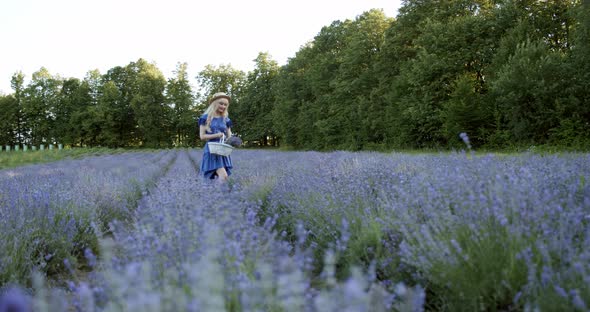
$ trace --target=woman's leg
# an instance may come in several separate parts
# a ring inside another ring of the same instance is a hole
[[[222,168],[218,168],[216,171],[219,181],[221,181],[222,182],[227,180],[228,176],[227,172],[223,166]]]

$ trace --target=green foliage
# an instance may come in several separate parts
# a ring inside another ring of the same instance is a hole
[[[557,52],[551,52],[543,42],[528,42],[519,45],[514,54],[502,68],[495,78],[490,89],[491,95],[496,105],[496,115],[509,134],[509,139],[519,142],[526,143],[538,142],[543,143],[547,142],[550,129],[555,128],[559,123],[557,114],[555,114],[557,103],[569,100],[564,92],[568,82],[566,74],[562,65],[564,60],[563,56]]]
[[[544,287],[540,287],[536,291],[536,303],[541,311],[584,311],[587,309],[575,305],[575,295],[584,302],[590,302],[590,285],[580,277],[567,277],[560,280],[553,280],[551,284]],[[556,287],[556,283],[564,292],[566,291],[562,289],[568,289],[572,290],[564,297],[563,293],[560,293]]]
[[[346,249],[342,253],[338,262],[338,274],[340,278],[344,278],[348,276],[352,267],[358,266],[369,267],[374,260],[378,263],[383,263],[388,260],[399,260],[391,255],[391,250],[388,250],[383,243],[386,239],[382,227],[383,226],[374,220],[370,222],[362,222],[358,219],[351,219],[353,222],[350,231],[351,238]],[[380,278],[386,277],[396,280],[398,276],[394,276],[395,272],[384,272],[384,268],[380,268],[378,272]],[[393,268],[398,264],[394,261],[389,267]]]
[[[244,84],[245,79],[245,74],[243,71],[233,68],[230,64],[224,65],[223,64],[218,66],[208,65],[196,76],[200,89],[205,94],[198,94],[199,102],[197,106],[197,111],[200,112],[204,111],[207,107],[210,96],[218,92],[224,92],[232,98],[230,105],[236,104],[239,100],[241,89]]]
[[[173,128],[175,142],[175,146],[191,146],[196,140],[197,133],[196,128],[195,114],[193,111],[194,99],[188,78],[187,63],[177,64],[176,77],[169,79],[166,88],[166,99],[168,104],[172,109],[170,121]]]
[[[66,148],[61,150],[55,149],[51,150],[19,151],[4,152],[0,153],[0,169],[10,168],[24,165],[49,162],[61,160],[69,158],[78,158],[90,155],[115,154],[126,150],[121,149],[116,150],[103,148]]]
[[[246,80],[245,73],[232,67],[229,63],[228,65],[221,65],[217,67],[212,65],[207,65],[196,77],[200,90],[196,95],[195,118],[195,133],[198,134],[197,119],[204,113],[208,106],[210,97],[215,93],[220,92],[224,92],[231,97],[230,105],[227,110],[233,123],[233,127],[237,127],[238,131],[241,126],[243,130],[248,127],[239,125],[242,111],[241,99],[242,89]],[[237,115],[234,117],[233,110],[235,106],[237,109]]]
[[[585,150],[590,144],[590,124],[579,115],[574,115],[573,117],[566,119],[559,120],[559,126],[550,130],[550,136],[551,134],[550,142],[552,145],[559,146],[581,150]]]
[[[578,22],[573,37],[573,46],[569,63],[568,73],[572,76],[569,83],[567,92],[568,98],[557,103],[557,112],[560,122],[558,127],[551,130],[551,144],[565,146],[583,150],[590,146],[590,105],[587,105],[590,101],[590,63],[590,4],[587,3],[580,6],[573,12]]]
[[[24,89],[23,114],[27,126],[24,130],[30,137],[31,144],[36,145],[53,142],[53,137],[56,113],[55,111],[59,89],[60,81],[50,75],[49,71],[45,68],[41,68],[38,72],[33,73],[31,83]]]
[[[492,111],[485,106],[485,100],[476,90],[477,83],[474,77],[466,76],[461,76],[456,81],[454,85],[454,90],[448,101],[444,103],[443,110],[441,114],[443,121],[443,128],[444,134],[450,146],[457,148],[463,148],[464,144],[459,137],[459,133],[467,133],[472,144],[476,146],[484,145],[488,132],[493,130],[493,118]]]
[[[278,62],[271,60],[269,53],[260,53],[256,59],[254,60],[256,64],[254,70],[248,74],[247,80],[243,90],[243,94],[238,105],[232,105],[232,120],[236,125],[232,131],[239,135],[245,141],[258,142],[258,145],[265,146],[270,144],[269,139],[275,146],[277,143],[276,137],[278,132],[274,129],[272,114],[275,94],[273,88],[273,82],[279,70]]]
[[[193,146],[198,143],[196,119],[207,108],[209,96],[216,92],[227,92],[232,98],[230,113],[234,122],[234,132],[243,137],[246,144],[301,149],[336,150],[431,148],[454,148],[461,144],[456,137],[461,131],[468,134],[475,148],[520,148],[532,145],[548,145],[572,149],[587,149],[590,125],[590,83],[590,21],[588,5],[578,0],[557,1],[511,0],[460,0],[438,1],[406,0],[395,19],[386,16],[379,9],[364,12],[352,20],[334,21],[323,28],[281,67],[266,52],[256,56],[254,71],[246,73],[226,65],[208,65],[196,75],[198,89],[194,93],[188,82],[187,63],[179,64],[174,77],[166,81],[157,67],[141,59],[124,66],[115,66],[102,75],[96,70],[90,71],[84,79],[53,77],[44,67],[35,72],[29,84],[25,86],[23,73],[15,73],[12,80],[13,93],[0,98],[0,116],[4,122],[0,126],[0,144],[20,144],[61,143],[81,146],[144,147]]]
[[[4,96],[0,95],[0,120],[3,120],[0,124],[0,142],[7,142],[3,144],[14,145],[16,140],[15,134],[17,131],[18,117],[18,106],[16,98],[12,95],[8,95]]]
[[[471,311],[480,310],[484,307],[490,311],[503,311],[517,309],[513,304],[513,300],[517,294],[527,282],[527,264],[523,258],[518,256],[530,243],[519,237],[515,237],[504,228],[494,224],[489,224],[489,227],[475,230],[466,227],[454,229],[447,237],[438,237],[447,243],[447,248],[452,252],[448,259],[437,259],[426,274],[435,297],[441,300],[430,303],[438,310],[453,311]]]
[[[63,261],[68,261],[72,268],[78,267],[80,262],[84,262],[84,250],[88,248],[94,252],[98,252],[98,237],[91,225],[92,217],[86,212],[70,207],[61,207],[51,206],[47,208],[55,212],[53,218],[45,220],[43,225],[39,226],[33,231],[21,231],[17,237],[8,236],[3,238],[9,240],[5,245],[8,249],[6,253],[11,256],[0,275],[0,284],[17,283],[30,286],[33,268],[42,272],[49,277],[55,277],[63,274],[72,273],[71,268],[66,268]],[[67,235],[66,223],[70,230],[75,230],[75,235]],[[10,243],[14,239],[18,239],[18,243]]]
[[[130,104],[137,122],[138,137],[142,142],[145,147],[159,148],[169,146],[171,143],[170,129],[168,121],[170,113],[170,109],[166,104],[164,93],[166,81],[163,75],[160,71],[154,64],[150,64],[141,59],[136,63],[130,64],[131,70],[135,75],[134,87],[137,88],[131,99]]]

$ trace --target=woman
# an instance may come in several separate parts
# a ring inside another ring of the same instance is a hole
[[[201,140],[209,142],[219,142],[224,135],[227,138],[231,137],[231,129],[232,123],[228,116],[228,108],[231,98],[222,91],[213,95],[209,102],[209,106],[204,113],[199,119],[199,136]],[[206,178],[213,179],[217,178],[221,181],[226,181],[231,172],[232,166],[231,156],[222,156],[210,153],[208,144],[205,144],[203,151],[203,157],[200,168],[201,174]]]

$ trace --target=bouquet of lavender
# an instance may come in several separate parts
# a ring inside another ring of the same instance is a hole
[[[235,136],[231,136],[230,138],[225,141],[225,143],[230,145],[234,147],[240,147],[242,145],[242,141],[239,137]]]

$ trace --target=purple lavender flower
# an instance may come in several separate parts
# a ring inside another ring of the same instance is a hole
[[[93,267],[96,265],[97,261],[97,259],[90,248],[86,248],[84,251],[84,255],[87,261],[89,266]]]
[[[465,132],[463,132],[459,134],[460,137],[463,141],[469,150],[471,150],[471,146],[469,138]]]
[[[242,144],[242,139],[236,136],[231,136],[226,142],[226,143],[235,147],[240,147]]]
[[[0,312],[32,312],[32,304],[31,297],[28,295],[18,287],[8,287],[0,296]]]

